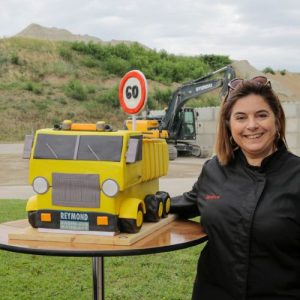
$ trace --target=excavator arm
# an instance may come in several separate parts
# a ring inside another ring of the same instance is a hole
[[[180,110],[188,100],[194,98],[211,91],[216,89],[222,87],[220,94],[223,98],[226,95],[227,91],[228,82],[235,77],[235,72],[232,66],[227,66],[194,80],[184,84],[180,87],[173,93],[166,112],[160,124],[160,130],[167,130],[169,135],[169,139],[176,139],[178,132],[176,124],[175,125],[176,117]],[[216,77],[217,74],[222,74],[221,78]]]

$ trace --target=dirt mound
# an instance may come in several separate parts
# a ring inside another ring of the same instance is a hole
[[[284,75],[279,72],[275,72],[275,74],[269,74],[271,73],[266,74],[258,70],[251,66],[247,60],[243,60],[239,61],[236,61],[232,64],[236,72],[236,76],[239,78],[243,78],[248,79],[253,77],[261,75],[266,76],[271,80],[272,86],[277,93],[279,97],[282,101],[300,101],[300,73],[293,73],[286,71]]]

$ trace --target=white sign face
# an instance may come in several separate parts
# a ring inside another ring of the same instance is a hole
[[[123,92],[124,102],[125,102],[127,107],[131,109],[133,109],[138,106],[141,100],[142,93],[141,86],[141,85],[138,79],[134,77],[130,77],[132,78],[129,78],[124,86]]]
[[[137,70],[133,70],[125,74],[121,81],[119,88],[119,98],[120,104],[122,108],[126,113],[134,115],[140,112],[144,107],[147,101],[147,82],[145,77],[143,73]]]

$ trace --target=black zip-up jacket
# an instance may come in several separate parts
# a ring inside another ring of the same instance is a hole
[[[198,179],[191,192],[184,194],[184,197],[176,197],[172,199],[171,212],[180,214],[185,217],[190,217],[200,213],[201,217],[201,223],[208,235],[208,241],[199,259],[193,294],[193,299],[206,300],[283,300],[300,299],[300,158],[288,152],[282,142],[278,150],[263,160],[261,167],[255,167],[249,166],[244,156],[240,150],[236,151],[234,160],[228,166],[221,166],[216,157],[206,162]]]

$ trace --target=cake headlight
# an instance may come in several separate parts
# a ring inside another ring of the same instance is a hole
[[[47,192],[49,187],[49,185],[47,181],[44,177],[39,177],[41,176],[34,178],[32,185],[34,191],[39,194],[43,194]]]
[[[109,197],[113,197],[116,196],[119,191],[119,187],[116,181],[115,181],[111,179],[108,179],[104,181],[102,185],[102,190],[105,195]]]

